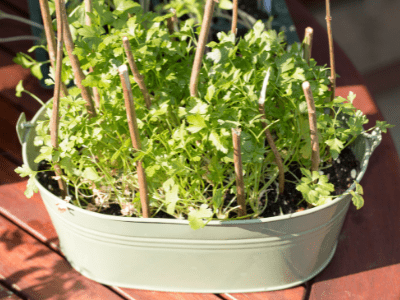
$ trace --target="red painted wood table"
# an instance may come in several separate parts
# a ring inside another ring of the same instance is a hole
[[[26,52],[33,43],[25,42],[0,44],[0,219],[0,299],[188,299],[294,299],[400,299],[400,225],[399,221],[400,205],[400,162],[389,134],[384,134],[383,141],[372,157],[368,170],[362,181],[365,193],[365,206],[360,210],[351,207],[345,221],[334,258],[325,270],[306,284],[282,291],[244,294],[198,294],[168,293],[119,288],[101,285],[84,277],[71,268],[58,249],[57,236],[39,195],[27,200],[23,194],[26,184],[12,171],[22,163],[21,150],[15,131],[15,124],[20,113],[25,112],[29,120],[40,106],[26,95],[16,99],[14,89],[19,80],[23,79],[25,88],[45,99],[51,98],[52,91],[41,88],[36,79],[29,75],[29,71],[13,63],[12,59],[18,51]],[[337,73],[341,75],[338,84],[337,94],[345,97],[351,89],[358,95],[354,103],[374,122],[382,117],[361,77],[341,49],[336,44],[335,51],[337,66]],[[312,26],[315,32],[313,56],[319,64],[329,64],[327,34],[297,0],[286,0],[290,12],[301,39],[306,26]],[[9,0],[0,2],[0,10],[27,18],[27,0],[13,1]],[[7,36],[24,35],[29,34],[30,27],[9,21],[0,20],[0,25]]]

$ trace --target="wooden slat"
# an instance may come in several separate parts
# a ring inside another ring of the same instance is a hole
[[[276,291],[267,292],[249,293],[238,294],[236,293],[228,294],[223,294],[219,295],[226,300],[300,300],[304,299],[306,293],[306,289],[303,285],[289,289]]]
[[[2,242],[0,244],[0,273],[6,277],[7,284],[17,284],[30,299],[91,299],[123,299],[107,288],[82,276],[71,267],[62,257],[51,250],[6,219],[0,215],[0,237]]]
[[[45,208],[42,200],[39,194],[34,194],[33,198],[27,199],[24,194],[23,194],[26,188],[26,179],[25,181],[12,184],[4,185],[0,187],[0,207],[16,217],[30,227],[44,235],[47,240],[51,242],[58,242],[57,234],[52,224],[49,216]]]
[[[0,136],[0,147],[1,151],[8,152],[18,161],[22,162],[21,146],[18,138],[16,132],[16,124],[19,116],[21,112],[7,101],[7,100],[0,96],[0,129],[1,127]]]
[[[1,285],[0,286],[0,299],[9,300],[17,300],[24,299],[18,296],[6,287]]]
[[[0,185],[3,184],[15,182],[20,181],[22,180],[20,176],[14,172],[15,168],[19,167],[10,161],[4,156],[0,154]]]

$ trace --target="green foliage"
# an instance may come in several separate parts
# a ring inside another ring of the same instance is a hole
[[[83,83],[86,87],[97,87],[101,100],[97,116],[90,119],[84,108],[84,102],[77,87],[69,89],[69,96],[60,100],[59,148],[55,149],[51,146],[49,131],[50,106],[46,111],[46,119],[37,122],[35,145],[40,146],[40,154],[36,161],[47,160],[53,167],[56,162],[64,172],[67,183],[73,187],[72,202],[82,207],[104,208],[114,203],[124,206],[132,205],[131,215],[141,217],[136,161],[142,160],[148,181],[151,215],[155,215],[161,210],[174,217],[188,219],[192,229],[202,228],[211,218],[226,219],[237,219],[238,208],[227,195],[236,195],[231,128],[241,127],[242,157],[247,202],[253,209],[246,217],[257,217],[264,209],[258,204],[259,192],[266,192],[277,176],[277,168],[272,151],[265,141],[264,122],[272,133],[286,169],[294,161],[300,165],[304,176],[297,187],[311,205],[320,205],[330,201],[332,188],[326,177],[309,171],[311,151],[307,110],[301,85],[304,80],[310,81],[317,111],[321,160],[327,161],[338,156],[341,150],[364,131],[362,125],[368,121],[352,104],[355,95],[351,94],[347,100],[339,97],[330,103],[328,71],[324,66],[317,66],[313,59],[309,65],[303,58],[301,45],[295,44],[287,49],[284,34],[269,30],[259,21],[242,39],[230,34],[218,33],[218,41],[211,42],[200,73],[199,98],[189,97],[189,83],[194,56],[195,44],[193,20],[180,23],[180,30],[170,36],[165,19],[172,15],[161,16],[154,13],[143,13],[139,5],[127,0],[113,0],[115,9],[111,10],[100,1],[94,1],[94,10],[90,16],[93,22],[90,26],[84,25],[82,17],[83,4],[77,6],[69,16],[75,39],[75,52],[84,70],[93,67],[94,71],[87,75]],[[143,96],[134,78],[130,76],[142,146],[142,151],[134,151],[131,142],[118,67],[128,62],[121,42],[124,36],[128,37],[137,65],[151,96],[152,106],[147,110]],[[267,120],[262,120],[258,108],[258,101],[266,71],[270,73],[265,102]],[[74,80],[69,59],[65,54],[63,61],[63,81],[67,84]],[[29,196],[35,189],[31,180],[36,173],[24,167],[17,169],[21,176],[31,176],[27,192]],[[29,67],[32,62],[24,56],[20,56],[19,61]],[[360,207],[359,190],[355,194],[355,204]],[[334,119],[324,112],[329,109],[335,110]],[[228,8],[228,1],[220,1],[221,8]],[[383,130],[390,126],[382,122],[377,125]],[[347,122],[341,115],[353,116]],[[16,92],[21,93],[23,87],[19,85]],[[202,1],[195,1],[194,8]]]
[[[301,179],[299,184],[297,185],[296,189],[301,192],[305,200],[310,204],[314,206],[318,206],[327,203],[332,200],[330,193],[334,191],[334,185],[328,182],[328,179],[326,175],[321,175],[316,171],[310,172],[309,170],[302,168],[301,171],[303,175]]]

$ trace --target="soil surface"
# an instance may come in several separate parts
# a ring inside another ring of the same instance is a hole
[[[309,208],[307,202],[302,200],[302,196],[300,192],[295,189],[295,184],[289,182],[285,182],[285,189],[284,194],[278,195],[276,188],[272,188],[260,198],[260,206],[263,207],[268,200],[266,208],[260,217],[269,217],[293,213],[297,211],[301,211]],[[328,176],[329,180],[335,187],[334,195],[338,195],[342,194],[350,187],[354,180],[353,176],[360,171],[360,165],[351,150],[345,148],[341,153],[338,159],[333,161],[331,166],[322,171]],[[57,181],[52,178],[56,175],[51,171],[37,173],[37,178],[40,183],[51,192],[57,196],[61,196]],[[112,215],[122,215],[120,206],[117,204],[111,204],[108,208],[102,210],[101,213]],[[302,177],[299,167],[293,164],[290,169],[298,178]],[[155,217],[160,218],[174,218],[174,217],[160,210]],[[49,170],[49,165],[43,161],[39,163],[38,170]],[[286,173],[285,179],[292,181],[296,180],[292,175]],[[250,205],[247,208],[248,213],[252,211]],[[230,197],[228,196],[225,201],[228,202]],[[69,187],[70,192],[72,192],[72,187]],[[233,206],[237,205],[234,201]]]

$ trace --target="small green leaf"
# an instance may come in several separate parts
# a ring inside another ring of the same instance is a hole
[[[193,133],[195,133],[201,130],[207,126],[205,122],[205,121],[204,117],[198,114],[196,115],[191,115],[187,117],[187,120],[191,126],[187,127],[187,130]]]
[[[35,64],[31,69],[32,74],[37,78],[40,80],[44,77],[43,76],[41,70],[41,65],[39,64]]]
[[[31,176],[28,181],[27,183],[27,187],[25,192],[24,193],[27,198],[31,198],[33,195],[33,194],[38,192],[38,188],[35,183],[34,176]]]
[[[196,230],[204,227],[208,222],[203,220],[207,220],[209,221],[213,215],[213,213],[207,204],[202,204],[198,210],[194,209],[191,210],[188,215],[189,225],[190,225],[192,229]]]
[[[223,9],[224,10],[231,10],[233,7],[233,5],[231,1],[229,0],[220,0],[219,3],[219,8]]]
[[[171,215],[174,215],[175,209],[176,204],[179,199],[178,193],[179,189],[179,187],[178,185],[174,185],[170,190],[166,192],[165,201],[166,199],[167,207],[167,213]]]
[[[353,196],[352,199],[353,204],[355,205],[357,209],[358,209],[362,208],[364,204],[364,200],[362,196],[360,194],[353,192],[355,191],[350,191],[351,195]]]
[[[224,153],[227,153],[228,151],[228,149],[223,146],[220,136],[214,131],[212,131],[209,137],[209,139],[214,145],[217,149],[218,150]]]
[[[100,177],[97,172],[93,167],[86,167],[82,175],[84,178],[89,180],[96,181],[99,179],[100,179]]]
[[[20,80],[16,87],[16,95],[17,97],[21,97],[22,95],[23,90],[24,92],[23,81],[24,80]]]

